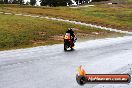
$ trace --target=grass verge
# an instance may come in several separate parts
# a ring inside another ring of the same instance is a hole
[[[39,18],[35,18],[19,16],[11,15],[4,15],[0,14],[0,25],[1,23],[0,30],[0,50],[14,49],[19,48],[31,47],[36,46],[45,45],[54,44],[63,43],[63,35],[64,35],[66,30],[70,27],[74,28],[76,33],[79,38],[79,40],[83,38],[84,39],[94,39],[108,37],[118,36],[122,36],[125,34],[121,34],[113,32],[97,29],[84,26],[67,23],[63,22],[53,21],[45,19]]]
[[[35,14],[45,16],[60,18],[72,20],[79,21],[87,23],[90,23],[103,26],[114,28],[130,31],[132,31],[132,5],[130,4],[122,4],[112,5],[102,4],[100,5],[96,5],[92,7],[79,7],[75,8],[65,7],[36,7],[28,6],[10,5],[0,5],[0,11],[7,12],[18,13],[31,14]]]

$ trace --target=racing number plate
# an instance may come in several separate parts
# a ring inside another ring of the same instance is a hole
[[[65,35],[64,39],[70,39],[70,37],[71,36]]]

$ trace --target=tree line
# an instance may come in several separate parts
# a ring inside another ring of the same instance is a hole
[[[40,0],[40,5],[43,6],[53,6],[54,7],[59,6],[63,6],[72,5],[72,1],[70,0]],[[0,0],[0,4],[18,4],[23,5],[24,4],[31,5],[35,5],[37,1],[35,0],[30,0],[30,2],[25,3],[24,0]],[[82,4],[90,3],[89,2],[90,0],[73,0],[75,1],[77,5]],[[92,0],[94,2],[105,1],[109,1],[107,0]]]

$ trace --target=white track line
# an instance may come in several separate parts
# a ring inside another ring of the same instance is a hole
[[[0,12],[0,14],[3,14],[5,12]]]
[[[32,16],[30,15],[22,15],[25,16]]]
[[[34,18],[39,18],[41,16],[36,16],[38,15],[34,16],[30,16]]]
[[[18,16],[23,15],[21,14],[14,14]]]
[[[43,17],[47,19],[60,21],[67,22],[75,24],[84,25],[82,26],[87,26],[95,28],[104,29],[102,30],[107,30],[115,32],[128,34],[132,34],[132,32],[124,31],[116,29],[109,28],[95,25],[91,24],[84,23],[80,22],[67,20],[55,18]]]
[[[3,13],[6,15],[12,15],[12,13]]]

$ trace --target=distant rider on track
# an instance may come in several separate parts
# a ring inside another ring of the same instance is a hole
[[[66,33],[70,33],[71,39],[73,42],[73,44],[76,42],[77,38],[75,34],[74,33],[73,29],[72,28],[68,28],[68,31],[67,29]]]

